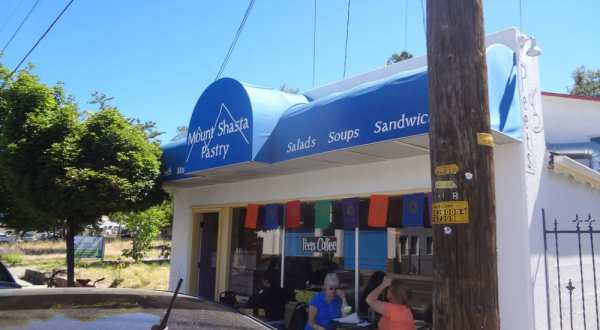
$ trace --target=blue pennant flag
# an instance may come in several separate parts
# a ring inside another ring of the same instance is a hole
[[[425,195],[426,194],[421,193],[403,196],[403,200],[402,205],[403,205],[402,224],[403,227],[421,227],[425,224],[423,223],[424,217]]]
[[[270,230],[279,228],[283,214],[282,209],[282,205],[278,204],[269,204],[265,206],[265,216],[264,220],[263,229]]]

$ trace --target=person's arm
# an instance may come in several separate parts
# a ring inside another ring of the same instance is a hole
[[[344,307],[349,306],[347,302],[346,296],[344,291],[340,289],[337,289],[336,292],[337,296],[341,298],[342,304],[340,314],[343,316],[345,316],[344,309]]]
[[[315,319],[318,311],[316,307],[312,305],[310,305],[308,311],[308,319],[307,323],[315,330],[326,330],[325,328],[317,324]]]
[[[382,294],[385,289],[391,285],[391,278],[386,277],[380,285],[370,292],[366,299],[367,304],[376,312],[383,315],[385,303],[377,298]]]

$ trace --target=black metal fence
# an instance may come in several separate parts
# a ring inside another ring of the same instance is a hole
[[[547,225],[545,210],[542,209],[545,275],[548,329],[581,329],[585,330],[590,329],[600,330],[596,268],[594,238],[600,231],[593,227],[595,220],[591,214],[584,217],[577,215],[569,221],[571,228],[559,228],[559,219],[554,219],[549,229]],[[586,288],[586,281],[584,277],[585,272],[588,279],[588,287],[590,280],[590,275],[593,280],[593,301],[586,301],[586,291],[591,298],[590,287]],[[575,264],[569,263],[570,271],[561,271],[561,262],[565,262],[567,258],[576,260]],[[562,254],[566,248],[568,254],[578,253],[571,258],[571,255],[566,256]],[[591,257],[591,265],[584,263],[584,258],[588,261]],[[558,312],[558,320],[551,320]],[[568,295],[568,302],[562,299]],[[563,245],[563,250],[561,253],[561,241]],[[574,317],[579,318],[574,323]],[[588,315],[591,310],[593,315]],[[555,259],[550,261],[549,257]]]

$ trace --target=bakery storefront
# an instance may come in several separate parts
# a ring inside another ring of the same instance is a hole
[[[375,272],[382,271],[404,279],[413,292],[412,304],[418,309],[426,309],[432,298],[433,250],[430,167],[428,144],[428,82],[424,58],[417,58],[299,94],[289,94],[278,90],[253,86],[228,78],[217,80],[202,93],[193,110],[186,139],[163,147],[165,187],[175,196],[170,288],[182,277],[184,293],[217,300],[222,292],[231,291],[242,299],[255,293],[263,278],[269,278],[301,300],[320,288],[326,272],[337,271],[352,307],[362,309],[354,303]],[[523,109],[519,88],[528,88],[519,72],[538,62],[522,59],[517,30],[509,30],[487,37],[487,51],[490,111],[495,147],[498,221],[527,212],[524,203],[508,208],[516,200],[525,199],[526,146],[524,142]],[[499,240],[500,287],[505,275],[515,276],[508,264],[530,261],[502,254],[501,246],[512,236],[510,230],[502,230]],[[516,295],[524,288],[512,285],[508,291]],[[501,305],[508,298],[501,294]]]

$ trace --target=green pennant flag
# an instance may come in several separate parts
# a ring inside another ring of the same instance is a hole
[[[325,229],[329,227],[331,222],[331,213],[332,203],[328,199],[324,201],[317,201],[315,204],[315,229]]]

